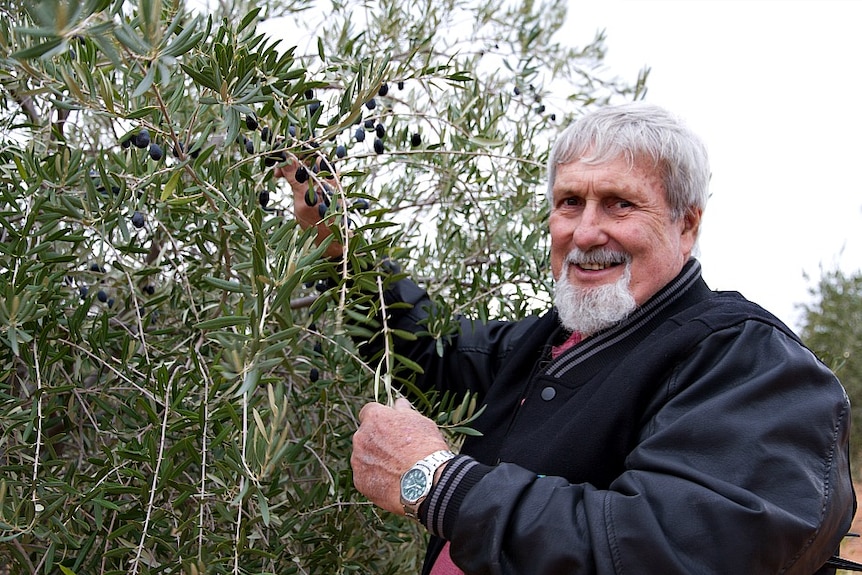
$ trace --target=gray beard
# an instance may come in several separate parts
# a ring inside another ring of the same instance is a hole
[[[569,282],[566,266],[561,272],[560,277],[555,283],[554,300],[562,326],[572,332],[579,332],[585,337],[622,322],[637,306],[629,288],[631,276],[631,262],[626,262],[624,274],[613,284],[588,289],[574,286]]]

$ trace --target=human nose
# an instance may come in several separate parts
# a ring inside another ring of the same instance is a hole
[[[598,202],[592,201],[588,201],[584,206],[582,213],[575,226],[573,232],[573,241],[578,248],[584,251],[597,246],[603,245],[609,240],[606,231],[606,215]]]

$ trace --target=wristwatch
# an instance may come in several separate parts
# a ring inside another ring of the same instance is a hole
[[[400,499],[406,516],[416,519],[418,515],[418,508],[427,496],[433,485],[435,472],[439,467],[453,458],[455,454],[447,450],[441,450],[431,454],[419,461],[401,476],[400,487]]]

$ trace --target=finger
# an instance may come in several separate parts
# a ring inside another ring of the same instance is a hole
[[[380,407],[384,407],[382,405],[376,402],[369,402],[362,407],[358,415],[359,422],[362,423],[363,419],[367,417],[370,412]]]

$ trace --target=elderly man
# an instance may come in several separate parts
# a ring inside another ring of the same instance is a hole
[[[778,573],[806,575],[835,572],[827,564],[848,528],[856,506],[848,468],[849,405],[843,389],[832,373],[775,317],[736,293],[711,291],[701,278],[701,264],[692,256],[707,198],[709,171],[705,147],[683,124],[659,107],[638,103],[604,108],[585,116],[562,133],[549,160],[551,268],[555,281],[554,307],[546,314],[516,322],[462,322],[461,330],[439,357],[430,338],[400,343],[400,351],[424,366],[419,386],[462,393],[477,392],[485,409],[474,425],[483,435],[468,438],[455,456],[434,423],[400,399],[392,408],[371,402],[362,409],[351,461],[356,488],[383,509],[416,517],[432,534],[424,574],[755,574]],[[386,297],[414,305],[389,319],[390,327],[417,331],[431,304],[423,291],[407,280],[398,282]]]

